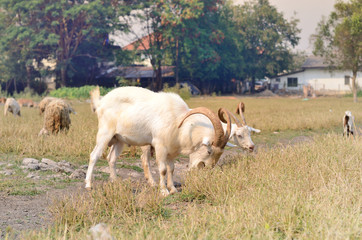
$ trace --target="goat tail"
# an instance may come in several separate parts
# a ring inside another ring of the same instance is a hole
[[[97,87],[90,91],[91,105],[92,111],[95,112],[99,105],[100,97],[100,90],[98,85]]]

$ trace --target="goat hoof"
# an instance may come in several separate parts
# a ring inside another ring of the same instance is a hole
[[[169,195],[171,193],[166,189],[161,189],[161,195],[165,197]]]
[[[171,194],[173,194],[178,192],[178,190],[173,186],[172,188],[171,186],[170,193]]]

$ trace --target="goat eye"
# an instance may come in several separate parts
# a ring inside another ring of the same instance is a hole
[[[210,150],[207,151],[209,155],[213,152]]]

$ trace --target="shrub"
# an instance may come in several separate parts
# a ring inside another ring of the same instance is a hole
[[[166,83],[165,82],[163,89],[164,92],[172,92],[177,94],[181,96],[182,99],[186,100],[191,98],[191,94],[190,87],[186,84],[182,87],[178,84],[174,85],[176,86],[171,87]]]
[[[85,99],[90,97],[89,93],[95,86],[88,85],[77,88],[78,87],[67,87],[59,88],[50,92],[50,96],[61,98],[74,99]],[[100,92],[102,96],[109,92],[111,89],[112,88],[108,88],[100,87]]]

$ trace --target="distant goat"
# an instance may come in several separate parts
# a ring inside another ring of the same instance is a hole
[[[51,101],[46,108],[44,114],[44,124],[38,135],[40,136],[42,135],[46,135],[50,133],[57,133],[62,130],[68,131],[71,121],[69,115],[70,109],[69,111],[69,106],[66,102],[61,99],[57,99],[52,101]]]
[[[13,98],[7,98],[5,103],[4,110],[4,114],[6,117],[7,113],[8,112],[13,113],[14,116],[19,115],[17,116],[21,116],[20,111],[20,106],[17,101]]]
[[[29,99],[25,99],[21,98],[22,99],[18,99],[17,101],[21,107],[35,107],[37,105],[33,100]]]
[[[6,100],[6,98],[4,97],[0,97],[0,102],[1,104],[5,104]]]
[[[46,97],[44,98],[40,101],[38,105],[40,113],[40,114],[45,113],[43,112],[47,109],[46,108],[50,103],[51,102],[55,100],[59,100],[59,98],[51,97]],[[69,103],[68,103],[64,100],[60,99],[69,106],[66,108],[70,111],[68,112],[71,113],[76,114],[75,110],[71,107]]]
[[[351,112],[352,111],[346,111],[344,116],[343,117],[343,136],[345,136],[349,137],[350,135],[353,136],[355,131],[354,122],[354,117]]]

